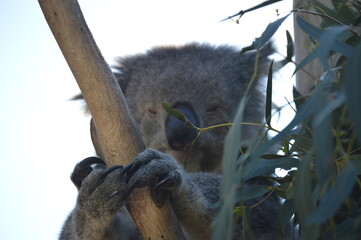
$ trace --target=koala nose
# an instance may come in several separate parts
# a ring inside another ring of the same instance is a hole
[[[169,115],[166,120],[166,134],[167,140],[169,145],[172,150],[181,151],[188,151],[193,141],[198,134],[197,130],[187,127],[184,122],[174,117]],[[180,104],[175,104],[172,108],[182,112],[190,122],[197,126],[200,126],[196,115],[193,109],[189,104],[185,103],[178,103]]]

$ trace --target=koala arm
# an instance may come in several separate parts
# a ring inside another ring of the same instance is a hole
[[[170,199],[178,219],[185,230],[197,239],[210,239],[211,233],[211,224],[215,216],[217,210],[218,209],[211,205],[215,203],[219,200],[219,189],[221,178],[219,175],[208,173],[184,173],[183,175],[182,183],[179,188],[170,195]]]
[[[219,200],[219,189],[221,178],[219,175],[208,173],[188,173],[179,165],[177,161],[168,155],[152,149],[147,149],[135,159],[132,169],[128,172],[130,176],[130,184],[134,184],[139,188],[150,184],[151,190],[151,194],[156,204],[162,205],[169,195],[170,201],[180,223],[185,231],[197,239],[209,239],[211,234],[210,227],[215,215],[217,209],[211,205]]]
[[[214,217],[215,210],[210,205],[219,199],[219,187],[220,177],[214,174],[199,173],[195,174],[188,174],[173,158],[168,155],[152,149],[147,149],[139,154],[132,164],[125,167],[118,166],[107,168],[99,158],[89,158],[77,164],[72,175],[72,180],[79,190],[76,207],[65,222],[60,240],[91,239],[119,239],[119,235],[124,236],[128,230],[123,224],[119,224],[118,214],[132,190],[137,187],[150,187],[152,197],[157,205],[161,205],[169,198],[177,216],[181,224],[187,233],[199,239],[210,239],[210,224]],[[99,160],[101,163],[92,168],[90,166]],[[132,237],[128,239],[136,239]]]

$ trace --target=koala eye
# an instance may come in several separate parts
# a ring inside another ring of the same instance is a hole
[[[210,105],[210,106],[206,108],[206,112],[209,113],[213,113],[217,111],[218,111],[219,107],[218,105]]]
[[[158,111],[154,109],[149,108],[149,109],[146,110],[146,114],[150,117],[152,118],[156,118],[158,115]]]

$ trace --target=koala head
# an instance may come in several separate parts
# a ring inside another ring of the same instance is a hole
[[[197,126],[202,128],[224,123],[231,122],[236,110],[254,71],[255,52],[241,54],[239,49],[225,45],[219,46],[193,43],[180,47],[162,47],[154,48],[146,53],[117,59],[117,63],[113,67],[115,74],[141,132],[146,147],[153,148],[168,153],[177,159],[189,171],[208,171],[219,172],[222,158],[224,139],[228,130],[227,126],[206,131],[201,134],[192,148],[190,148],[193,139],[197,136],[197,132],[184,126],[182,122],[168,115],[162,106],[162,101],[183,112],[189,120]],[[244,122],[264,122],[264,85],[260,77],[258,77],[251,89],[251,95],[244,113]],[[268,56],[274,52],[270,45],[261,50],[259,57],[259,76],[265,73],[268,68]],[[259,129],[255,127],[245,126],[243,130],[243,144],[246,148],[251,138],[256,135]]]

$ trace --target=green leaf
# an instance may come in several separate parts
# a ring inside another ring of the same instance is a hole
[[[253,167],[249,173],[247,175],[245,179],[250,179],[257,176],[266,175],[271,174],[275,172],[275,169],[279,168],[283,169],[288,170],[295,167],[298,167],[299,164],[299,160],[289,157],[281,157],[283,158],[275,159],[259,159],[257,165]]]
[[[360,209],[356,210],[357,215],[348,218],[339,224],[337,225],[336,230],[338,236],[342,236],[342,239],[355,239],[355,236],[361,236],[361,227],[360,229],[361,223],[361,218]],[[326,235],[326,239],[332,239],[334,236],[335,231],[331,231],[333,232]]]
[[[264,46],[266,42],[268,42],[284,21],[291,13],[290,13],[285,16],[269,24],[265,30],[261,35],[259,38],[256,38],[252,45],[255,49],[259,49],[263,47],[261,46]]]
[[[318,40],[322,32],[322,30],[308,23],[298,15],[296,16],[296,20],[300,28],[312,38],[315,40]]]
[[[352,164],[354,167],[354,169],[357,175],[361,175],[361,154],[357,154],[359,155],[354,155],[350,156],[350,160]]]
[[[352,24],[356,18],[354,11],[351,10],[349,3],[348,3],[344,0],[332,0],[333,6],[334,6],[336,11],[339,14],[337,15],[342,17],[342,18],[337,20],[339,20],[345,24]]]
[[[243,238],[244,239],[250,239],[252,235],[250,221],[251,223],[251,210],[249,206],[246,206],[244,209],[242,220],[243,232],[242,230]]]
[[[242,130],[241,123],[243,119],[243,114],[248,98],[247,93],[241,100],[234,122],[225,139],[224,151],[223,156],[222,163],[223,175],[222,179],[220,192],[221,198],[221,206],[219,210],[218,214],[215,220],[212,225],[212,240],[225,239],[232,239],[233,233],[233,215],[236,192],[234,189],[236,189],[241,181],[241,176],[236,174],[237,168],[237,159],[239,155],[240,151]]]
[[[355,129],[359,142],[361,142],[361,96],[360,92],[361,88],[361,83],[360,79],[361,73],[361,42],[355,48],[352,55],[348,60],[346,64],[345,71],[345,88],[349,114],[351,119],[353,122]]]
[[[286,58],[288,62],[292,62],[292,59],[294,55],[294,43],[291,35],[288,30],[286,30],[287,44],[287,54]]]
[[[271,127],[272,109],[272,87],[273,71],[272,66],[273,68],[273,63],[274,61],[272,60],[269,68],[267,85],[266,94],[266,113],[265,111],[266,122],[269,127]]]
[[[302,61],[298,64],[297,65],[292,75],[293,75],[298,71],[318,57],[319,53],[318,52],[319,50],[317,46],[316,48],[311,51]]]
[[[313,1],[313,4],[316,11],[322,14],[326,14],[326,15],[331,17],[345,24],[349,24],[353,22],[348,22],[348,21],[345,17],[334,10],[329,8],[325,5],[317,1]],[[328,27],[337,24],[336,22],[329,18],[325,16],[321,16],[324,22],[323,27]]]
[[[305,101],[305,97],[298,91],[296,87],[293,87],[293,97],[296,108],[296,110],[299,110],[302,105],[303,105]]]
[[[284,199],[289,200],[294,198],[295,189],[294,184],[293,182],[288,182],[286,183],[280,184],[276,189],[276,191],[277,195]]]
[[[310,213],[314,211],[316,203],[312,199],[312,177],[309,169],[311,161],[311,155],[307,154],[303,159],[298,170],[296,178],[295,189],[295,203],[296,211],[298,218],[300,226],[300,231],[301,239],[313,240],[317,239],[319,226],[315,224],[309,225],[305,223],[306,218],[310,215]]]
[[[312,149],[313,147],[313,139],[310,137],[306,136],[305,132],[306,128],[303,124],[302,129],[303,130],[299,132],[299,134],[293,136],[295,140],[292,147],[290,151],[292,152],[295,151],[299,151],[306,152]]]
[[[315,94],[316,96],[319,90],[318,86],[315,91],[316,93],[306,100],[305,104],[302,106],[300,110],[298,110],[296,114],[289,124],[279,133],[271,139],[269,141],[265,142],[255,149],[254,150],[251,154],[250,158],[248,160],[252,162],[253,160],[256,161],[258,157],[266,152],[285,138],[286,138],[293,133],[293,129],[297,126],[303,121],[309,118],[314,111],[315,107]]]
[[[343,40],[347,37],[345,36],[350,35],[350,34],[346,28],[342,26],[334,26],[322,32],[319,39],[319,57],[324,69],[329,70],[330,68],[328,63],[328,59],[331,51],[339,52],[345,56],[350,56],[352,53],[352,47],[345,43],[339,40]]]
[[[192,129],[198,130],[198,127],[196,126],[190,121],[187,118],[181,111],[171,108],[166,102],[162,102],[162,105],[166,112],[172,116],[184,122],[186,126]]]
[[[327,100],[328,96],[324,91],[320,91],[316,96],[315,107],[315,112],[317,117],[313,118],[312,126],[313,130],[313,137],[314,147],[316,154],[316,169],[317,177],[321,185],[322,185],[332,177],[334,176],[335,172],[334,164],[332,156],[333,144],[332,134],[331,129],[331,117],[330,112],[327,114],[323,114],[321,119],[320,115],[327,106]],[[329,81],[332,79],[329,79],[331,74],[326,74],[324,81]]]
[[[280,217],[280,221],[282,229],[283,233],[284,232],[287,226],[290,225],[290,221],[292,217],[295,213],[295,211],[294,200],[292,199],[284,201],[284,202],[281,208]]]
[[[312,38],[317,41],[320,41],[321,35],[325,32],[320,29],[308,23],[299,16],[297,16],[296,19],[298,24],[302,30],[306,33]],[[338,40],[334,35],[332,40],[332,44],[329,48],[329,49],[340,53],[344,55],[345,56],[350,56],[352,53],[352,47],[345,43],[339,40]],[[313,52],[317,51],[315,49]],[[329,31],[331,30],[326,30]]]
[[[320,224],[325,222],[336,213],[338,209],[346,198],[348,197],[355,183],[356,174],[351,163],[347,162],[343,168],[341,175],[337,177],[336,182],[325,194],[321,200],[316,210],[307,218],[306,222],[309,224]]]
[[[265,194],[271,190],[269,186],[265,185],[253,185],[251,186],[243,186],[239,191],[239,199],[238,197],[237,202],[240,201],[245,201],[251,199],[252,199],[263,196]]]

